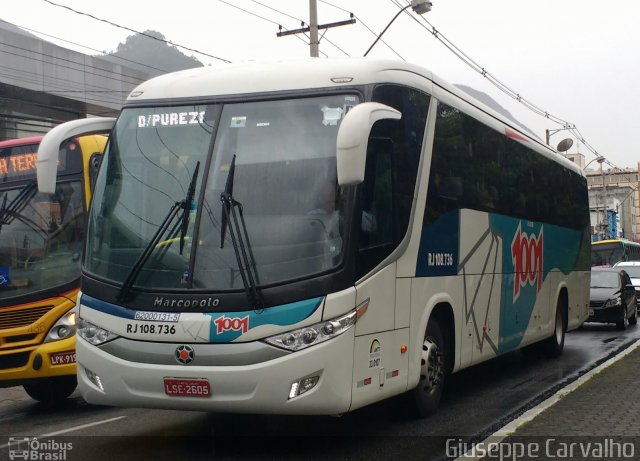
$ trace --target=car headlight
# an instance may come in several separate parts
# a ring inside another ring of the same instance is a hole
[[[79,317],[77,324],[77,334],[91,344],[96,346],[112,340],[119,336],[114,333],[97,326],[86,320]]]
[[[618,306],[622,304],[622,300],[621,297],[617,297],[615,298],[614,298],[607,300],[604,306],[605,308]]]
[[[368,307],[369,298],[355,309],[341,316],[298,329],[263,339],[265,342],[278,347],[293,351],[298,351],[319,344],[342,334],[351,328]]]
[[[48,342],[64,339],[74,335],[76,332],[76,321],[77,313],[75,307],[67,312],[55,322],[55,323],[49,330],[44,340],[45,343]]]

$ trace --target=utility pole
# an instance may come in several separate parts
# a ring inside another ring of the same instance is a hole
[[[282,26],[280,26],[280,32],[277,33],[278,38],[279,37],[301,33],[305,33],[309,32],[310,44],[310,57],[319,57],[319,45],[320,39],[318,35],[320,30],[325,30],[334,27],[353,24],[356,22],[352,13],[351,19],[337,22],[319,25],[317,15],[317,0],[309,0],[310,17],[309,26],[298,29],[286,31],[282,32]]]
[[[309,8],[310,20],[309,24],[310,34],[310,57],[319,57],[319,44],[318,29],[317,6],[317,0],[309,0]]]

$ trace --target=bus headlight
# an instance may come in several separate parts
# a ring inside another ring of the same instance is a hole
[[[116,334],[97,326],[86,320],[78,317],[77,330],[77,334],[91,344],[96,346],[112,340],[118,337]]]
[[[44,340],[45,343],[48,342],[64,339],[74,335],[76,332],[76,319],[77,315],[75,307],[63,315],[49,330]]]
[[[311,346],[316,345],[338,336],[345,332],[355,324],[357,320],[367,309],[369,300],[367,300],[352,311],[339,317],[287,332],[263,339],[265,342],[278,347],[293,351],[301,350]]]

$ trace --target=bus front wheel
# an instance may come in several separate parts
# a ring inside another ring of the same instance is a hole
[[[421,353],[421,357],[420,378],[417,386],[413,391],[416,408],[419,417],[424,417],[433,413],[438,406],[443,392],[447,361],[444,337],[440,323],[435,319],[431,319],[428,324],[426,331]]]

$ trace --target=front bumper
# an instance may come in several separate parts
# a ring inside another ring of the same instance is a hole
[[[590,315],[586,322],[611,323],[616,323],[621,321],[623,317],[623,310],[626,306],[620,305],[616,306],[608,307],[590,307],[589,313]]]
[[[75,335],[65,339],[27,347],[0,351],[0,387],[6,387],[20,385],[30,380],[61,376],[76,375],[76,365],[75,360],[67,363],[52,364],[51,358],[53,354],[64,353],[69,357],[67,361],[73,358],[75,347]]]
[[[90,344],[81,338],[77,340],[78,374],[79,389],[84,399],[92,404],[239,413],[292,414],[337,414],[347,412],[351,405],[351,396],[353,369],[354,327],[339,336],[307,349],[257,363],[205,366],[153,363],[144,363],[144,356],[139,357],[137,361],[124,360]],[[164,387],[164,378],[203,378],[208,380],[211,387],[211,395],[207,397],[175,397],[166,395]],[[320,379],[316,386],[302,395],[289,399],[288,394],[293,382],[310,375],[319,375]],[[203,355],[214,355],[219,344],[193,344],[197,357]],[[237,346],[241,356],[248,343],[225,344],[227,353],[230,347]],[[87,370],[99,377],[103,391],[90,380]],[[145,343],[145,349],[152,347],[154,343]]]

